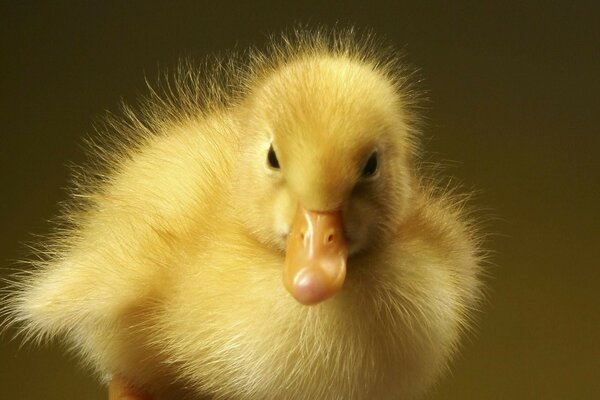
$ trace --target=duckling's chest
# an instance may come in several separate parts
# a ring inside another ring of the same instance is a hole
[[[395,398],[386,395],[401,392],[402,371],[411,366],[410,354],[406,353],[398,333],[388,331],[384,323],[370,316],[356,314],[350,309],[345,311],[333,308],[329,310],[320,310],[316,307],[309,308],[286,302],[270,304],[266,301],[231,302],[228,309],[218,307],[205,314],[201,335],[196,334],[189,344],[196,354],[190,360],[194,365],[193,377],[203,384],[210,382],[209,392],[218,393],[225,389],[232,399],[347,399]]]
[[[422,367],[411,348],[417,347],[409,329],[402,324],[401,310],[391,303],[376,302],[349,287],[330,299],[315,306],[300,305],[283,287],[280,257],[245,248],[232,248],[227,251],[205,252],[179,282],[167,318],[186,320],[187,329],[175,328],[169,334],[169,342],[178,344],[171,350],[179,353],[175,358],[183,361],[187,377],[201,388],[202,392],[233,399],[397,399],[403,393],[408,393],[407,379]]]

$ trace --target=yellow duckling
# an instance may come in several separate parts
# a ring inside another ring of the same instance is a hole
[[[402,69],[390,56],[382,59],[371,49],[372,41],[356,41],[350,36],[317,33],[284,40],[265,53],[254,53],[246,64],[236,62],[222,63],[203,79],[192,68],[184,67],[164,98],[154,94],[139,114],[126,110],[124,120],[108,123],[114,133],[108,147],[95,146],[99,162],[82,170],[72,206],[65,211],[66,223],[29,276],[20,279],[9,303],[11,322],[20,325],[27,338],[62,338],[97,372],[106,378],[116,374],[145,389],[157,399],[414,399],[422,396],[447,365],[481,295],[478,237],[455,198],[439,192],[420,176],[411,93]]]

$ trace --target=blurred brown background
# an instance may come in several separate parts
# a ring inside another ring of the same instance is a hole
[[[81,137],[91,132],[92,122],[108,109],[115,111],[121,98],[132,103],[145,88],[144,76],[154,79],[160,69],[174,66],[181,56],[200,58],[207,54],[264,43],[266,34],[275,33],[296,23],[353,25],[369,28],[407,52],[409,61],[419,67],[431,100],[426,109],[428,159],[449,164],[448,171],[467,187],[481,190],[474,204],[494,217],[486,226],[494,235],[490,240],[493,256],[490,303],[482,316],[477,334],[467,341],[451,372],[433,394],[431,399],[600,399],[600,194],[600,32],[596,2],[413,2],[409,5],[345,0],[326,4],[314,0],[292,5],[282,2],[119,2],[0,2],[0,132],[1,142],[0,259],[2,276],[16,266],[11,260],[27,256],[22,243],[48,230],[47,220],[56,214],[69,174],[66,163],[82,161]],[[29,346],[21,349],[5,335],[0,342],[0,399],[106,399],[105,391],[57,345],[41,348]]]

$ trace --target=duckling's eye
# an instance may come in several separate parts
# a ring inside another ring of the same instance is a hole
[[[269,166],[274,169],[280,169],[279,161],[278,160],[275,152],[272,145],[271,145],[268,152],[268,156],[267,157]]]
[[[373,152],[367,161],[364,166],[361,174],[363,178],[367,178],[372,176],[377,172],[378,166],[378,157],[377,152]]]

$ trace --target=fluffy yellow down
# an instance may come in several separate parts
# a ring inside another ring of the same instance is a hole
[[[393,55],[378,52],[370,39],[356,40],[351,34],[300,33],[274,43],[267,51],[215,61],[212,67],[197,68],[184,63],[160,95],[153,91],[138,112],[126,108],[123,117],[109,119],[97,142],[91,142],[93,161],[78,172],[72,201],[64,212],[64,222],[42,249],[31,271],[18,278],[8,301],[9,323],[18,325],[27,339],[61,338],[104,378],[117,373],[161,399],[413,399],[421,397],[446,367],[481,297],[479,237],[464,213],[460,199],[436,188],[420,175],[412,91],[405,72]],[[313,306],[299,305],[281,284],[286,237],[298,203],[315,210],[341,208],[350,250],[346,283],[335,297]],[[372,152],[377,152],[378,166],[375,176],[361,177],[361,170]],[[270,168],[266,157],[272,145],[281,169]]]

